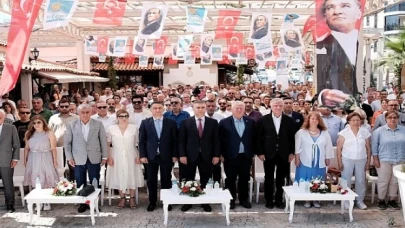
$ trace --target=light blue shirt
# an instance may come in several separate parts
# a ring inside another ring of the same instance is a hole
[[[327,127],[328,133],[330,134],[333,146],[335,146],[337,145],[338,135],[339,132],[344,129],[344,124],[341,118],[332,114],[329,116],[322,116],[322,118],[324,122]]]
[[[233,116],[235,127],[240,137],[242,137],[243,134],[245,129],[245,124],[243,118],[242,118],[239,120],[234,117]],[[240,142],[239,151],[239,153],[243,153],[244,151],[244,146],[242,142]]]
[[[395,130],[390,129],[387,124],[375,130],[372,134],[371,147],[373,156],[378,156],[380,161],[393,163],[393,164],[405,161],[405,127],[398,124]]]
[[[160,139],[162,128],[162,126],[163,118],[159,119],[152,118],[154,119],[154,125],[157,133],[158,139]],[[157,151],[158,155],[160,153],[159,149],[159,145]]]

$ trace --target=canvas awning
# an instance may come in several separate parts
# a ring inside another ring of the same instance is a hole
[[[97,76],[79,75],[71,73],[61,72],[43,72],[39,71],[38,74],[39,76],[49,80],[42,81],[46,84],[57,83],[68,83],[87,82],[106,82],[110,80],[107,78],[99,77]]]

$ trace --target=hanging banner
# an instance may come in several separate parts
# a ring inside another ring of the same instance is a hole
[[[188,52],[187,54],[186,52],[184,64],[187,65],[194,65],[195,63],[195,58],[191,52]]]
[[[186,35],[184,36],[180,36],[178,37],[177,50],[177,58],[184,57],[187,52],[189,52],[190,47],[193,41],[193,35]]]
[[[124,63],[127,64],[133,64],[135,61],[135,56],[132,54],[127,54],[124,59]]]
[[[280,32],[282,41],[285,47],[289,50],[299,49],[303,49],[304,47],[302,38],[300,32],[298,28],[294,27],[295,28],[287,29],[281,29]]]
[[[317,72],[317,78],[316,83],[320,101],[324,104],[331,107],[342,106],[349,95],[356,96],[358,93],[358,80],[356,77],[357,59],[358,57],[359,33],[365,2],[365,0],[356,1],[352,0],[345,1],[344,4],[342,2],[333,0],[316,0],[316,17],[317,39],[316,46],[317,62],[316,66]],[[319,34],[318,27],[319,29],[326,34]],[[346,98],[342,98],[341,94],[346,94]],[[329,32],[326,32],[325,28],[329,29]]]
[[[97,36],[85,36],[84,49],[85,54],[92,55],[98,55],[97,48]]]
[[[213,45],[211,46],[212,56],[212,60],[218,61],[222,61],[222,57],[223,53],[222,49],[222,45]]]
[[[12,10],[10,28],[8,34],[6,53],[5,64],[0,81],[0,96],[1,96],[13,89],[18,79],[27,49],[33,26],[38,15],[39,10],[42,4],[43,0],[14,0],[12,6]]]
[[[112,56],[114,55],[113,52],[114,54],[115,44],[115,38],[113,38],[109,37],[108,39],[108,43],[107,54],[108,56]]]
[[[249,42],[257,42],[263,39],[269,40],[269,36],[271,36],[271,23],[272,15],[267,13],[253,12],[252,15],[251,30],[250,28]]]
[[[119,57],[124,57],[126,53],[127,39],[129,37],[123,36],[125,37],[115,37],[114,48],[112,56]]]
[[[97,37],[97,53],[102,54],[103,54],[107,53],[108,45],[108,37],[102,36],[104,37]]]
[[[201,56],[200,50],[201,48],[199,44],[192,44],[190,48],[191,56],[192,54],[193,58],[200,58]]]
[[[106,60],[106,55],[104,55],[100,54],[98,57],[99,62],[105,62]]]
[[[138,59],[139,63],[139,67],[146,67],[144,68],[148,67],[148,56],[142,55],[140,56],[139,57],[139,61]]]
[[[97,0],[96,9],[96,10],[94,14],[93,21],[94,24],[111,25],[121,26],[122,24],[122,19],[124,15],[127,1],[125,0]]]
[[[226,38],[228,49],[228,58],[231,59],[235,59],[237,58],[239,53],[243,48],[243,33],[235,33],[231,34],[227,34],[227,40]]]
[[[187,11],[186,30],[188,32],[195,32],[199,33],[204,32],[204,28],[206,20],[207,13],[207,9],[205,8],[201,8],[187,7]]]
[[[202,34],[201,37],[201,48],[200,52],[203,54],[210,54],[211,52],[211,47],[213,43],[214,39],[214,34]]]
[[[165,53],[166,46],[168,41],[168,36],[163,36],[159,39],[155,40],[155,42],[153,44],[154,55],[164,55]]]
[[[179,56],[177,53],[178,48],[178,44],[176,43],[171,43],[171,56],[173,60],[184,60],[184,56]]]
[[[273,49],[272,43],[263,43],[257,42],[259,43],[254,43],[254,47],[256,55],[258,54],[262,54],[271,52]]]
[[[164,57],[163,55],[155,55],[154,58],[153,63],[153,67],[159,67],[159,68],[163,67]]]
[[[69,23],[79,0],[47,0],[47,2],[45,8],[43,24],[43,30],[47,30],[60,27],[67,26]]]
[[[249,59],[255,59],[255,52],[254,45],[245,45],[244,50],[245,48],[246,58]]]
[[[242,11],[226,10],[220,10],[217,25],[215,32],[215,38],[217,39],[226,38],[226,34],[229,33],[233,33],[235,27],[239,19],[241,12]]]
[[[161,36],[164,25],[165,20],[167,16],[168,10],[168,6],[166,5],[160,5],[156,6],[156,4],[144,4],[143,7],[142,13],[141,20],[138,33],[138,37],[144,39],[159,39]]]
[[[146,39],[141,39],[137,37],[134,38],[134,43],[132,53],[136,55],[142,55],[144,54],[147,41]]]

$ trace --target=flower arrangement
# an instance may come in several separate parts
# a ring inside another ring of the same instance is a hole
[[[329,188],[325,182],[326,181],[323,181],[321,177],[318,177],[311,180],[309,185],[311,193],[325,193],[329,192]]]
[[[71,182],[64,180],[66,181],[61,181],[57,183],[57,185],[53,190],[53,195],[58,196],[68,196],[75,195],[77,191],[77,188],[75,183]]]
[[[180,195],[188,195],[191,197],[197,197],[200,195],[205,194],[205,193],[201,187],[200,183],[197,181],[183,181],[179,183],[179,187],[181,191],[180,190]]]
[[[348,190],[343,188],[341,188],[343,187],[339,185],[338,188],[337,193],[344,195],[348,193]]]

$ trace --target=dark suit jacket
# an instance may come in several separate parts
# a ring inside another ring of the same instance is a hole
[[[0,167],[10,167],[11,162],[13,159],[16,160],[20,160],[20,143],[18,133],[16,127],[13,125],[5,123],[3,123],[2,130],[0,136]]]
[[[150,35],[159,30],[161,25],[159,22],[156,21],[154,22],[150,24],[149,24],[142,29],[141,33],[145,35]]]
[[[273,158],[277,154],[287,162],[290,154],[295,154],[295,135],[294,124],[293,119],[286,115],[282,114],[279,132],[278,135],[272,118],[272,113],[266,115],[259,120],[256,126],[257,126],[256,134],[257,136],[258,155],[265,155],[266,160]]]
[[[304,121],[304,119],[303,115],[297,112],[294,112],[293,110],[292,114],[292,118],[294,123],[295,129],[294,127],[295,133],[301,128],[301,127]]]
[[[316,48],[320,50],[322,49],[326,49],[326,54],[318,54],[317,61],[317,91],[319,92],[325,89],[333,89],[340,90],[346,94],[355,95],[358,93],[358,90],[356,78],[356,66],[351,63],[344,50],[338,42],[333,36],[334,35],[330,35],[322,41],[316,43]],[[358,41],[357,46],[358,48]]]
[[[252,158],[254,154],[255,148],[254,150],[255,140],[255,124],[254,120],[244,116],[243,121],[245,124],[245,129],[243,133],[242,137],[240,137],[235,126],[234,117],[230,116],[220,121],[219,126],[219,132],[221,143],[221,154],[225,159],[234,159],[238,156],[239,152],[240,142],[242,142],[244,147],[244,153],[247,158]]]
[[[142,121],[139,131],[139,146],[140,158],[148,158],[149,160],[153,160],[157,154],[157,150],[159,147],[159,152],[162,160],[167,161],[172,161],[172,157],[178,157],[177,136],[177,126],[175,121],[167,118],[163,118],[163,124],[160,139],[158,138],[154,123],[153,116]]]
[[[301,45],[300,43],[294,40],[291,40],[287,39],[286,41],[285,39],[285,44],[290,47],[295,48],[300,47]]]
[[[260,39],[264,37],[268,34],[268,32],[265,28],[261,28],[263,29],[260,29],[256,31],[254,31],[251,37],[253,39]]]
[[[217,120],[205,117],[205,122],[203,128],[203,134],[200,140],[195,118],[194,116],[182,121],[179,132],[179,157],[187,157],[188,162],[195,162],[201,152],[201,154],[205,162],[211,163],[213,157],[220,157],[220,144],[219,135],[218,124]]]

